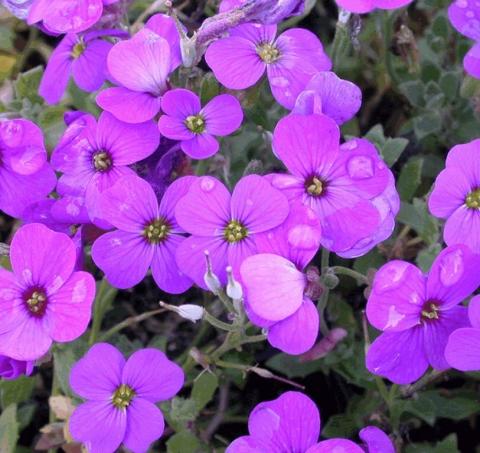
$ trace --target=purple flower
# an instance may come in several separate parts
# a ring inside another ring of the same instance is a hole
[[[232,95],[224,94],[215,97],[202,108],[199,97],[191,91],[184,89],[177,89],[168,92],[162,97],[161,106],[163,114],[160,118],[158,125],[161,134],[167,138],[180,141],[182,150],[191,157],[197,159],[202,159],[210,157],[218,151],[220,145],[214,136],[227,136],[239,128],[243,119],[243,113],[239,101]]]
[[[274,187],[283,191],[291,201],[297,200],[310,207],[319,217],[322,228],[322,245],[340,256],[350,258],[363,255],[378,243],[386,239],[394,229],[394,218],[399,208],[399,199],[395,189],[393,175],[382,160],[374,146],[366,140],[354,139],[340,146],[339,142],[340,134],[337,124],[325,115],[304,115],[292,114],[280,120],[274,132],[273,141],[274,152],[287,168],[291,174],[274,174],[267,176]]]
[[[480,256],[473,254],[464,244],[446,248],[441,252],[434,262],[428,275],[424,275],[416,266],[404,261],[392,261],[383,266],[376,274],[367,306],[367,316],[370,323],[384,332],[372,344],[368,351],[366,361],[367,367],[372,373],[383,376],[398,384],[409,384],[422,376],[429,365],[438,370],[448,369],[449,365],[443,356],[450,333],[457,329],[468,325],[467,308],[458,305],[480,285],[480,277],[477,271],[480,261]]]
[[[480,138],[469,143],[453,147],[448,154],[446,162],[446,168],[437,176],[432,193],[429,198],[429,210],[434,216],[447,219],[445,225],[443,236],[447,245],[464,244],[470,247],[474,252],[480,252],[480,170],[477,164],[480,154]]]
[[[41,130],[33,123],[25,119],[5,120],[0,119],[0,209],[10,215],[16,217],[21,217],[29,205],[43,199],[54,189],[56,182],[55,173],[47,162],[47,155]]]
[[[50,57],[39,88],[39,94],[50,104],[58,103],[66,89],[71,75],[80,89],[89,92],[94,92],[102,86],[108,75],[106,69],[106,58],[113,44],[103,39],[99,32],[92,32],[82,36],[71,33],[67,34],[59,44]]]
[[[81,116],[71,123],[52,155],[52,165],[58,171],[63,173],[59,180],[57,189],[60,194],[68,194],[74,197],[84,197],[86,209],[92,222],[101,222],[102,214],[99,210],[99,204],[100,194],[106,189],[110,187],[122,176],[136,174],[128,166],[149,156],[155,151],[159,143],[159,134],[158,129],[153,121],[146,122],[141,124],[129,124],[121,122],[108,112],[103,112],[97,122],[93,116],[88,114]],[[99,223],[101,227],[106,225]]]
[[[13,359],[4,355],[0,355],[0,378],[8,380],[13,380],[18,378],[23,375],[30,376],[33,370],[35,363],[34,361],[22,361]]]
[[[151,119],[160,111],[161,97],[168,89],[167,80],[170,74],[181,62],[179,36],[172,18],[162,15],[156,15],[149,20],[144,29],[137,33],[133,38],[115,44],[109,53],[107,60],[108,70],[118,86],[103,90],[97,97],[97,103],[103,109],[111,113],[120,120],[130,123],[140,123]],[[128,71],[124,70],[128,66]]]
[[[237,184],[232,195],[222,183],[213,177],[200,177],[193,181],[187,194],[178,201],[175,211],[175,217],[181,228],[192,235],[179,245],[176,257],[179,268],[189,276],[199,286],[207,290],[204,280],[205,268],[205,251],[209,251],[213,270],[222,283],[226,282],[226,266],[231,265],[234,273],[237,277],[240,265],[245,258],[258,252],[255,240],[258,233],[270,230],[281,224],[286,218],[289,212],[289,206],[286,197],[279,191],[271,187],[267,180],[257,175],[243,177]]]
[[[30,8],[27,21],[29,25],[41,22],[44,27],[50,32],[59,34],[68,33],[78,33],[86,30],[96,24],[101,17],[104,4],[111,4],[112,0],[78,0],[74,1],[70,0],[35,0]]]
[[[467,73],[477,78],[480,78],[480,5],[478,1],[470,0],[456,0],[449,6],[448,14],[450,21],[456,30],[463,35],[475,41],[476,43],[465,56],[464,61],[464,67]]]
[[[0,354],[19,360],[34,360],[45,354],[53,342],[68,342],[74,340],[84,333],[90,320],[91,308],[95,293],[95,281],[88,272],[74,272],[76,257],[76,249],[72,240],[63,233],[56,233],[41,224],[29,224],[20,228],[13,238],[10,250],[10,257],[13,273],[0,268],[0,307],[1,311],[0,340]]]
[[[213,71],[217,79],[226,87],[232,89],[245,89],[255,84],[267,70],[267,75],[274,98],[283,106],[290,109],[294,107],[296,99],[315,73],[322,71],[328,71],[331,67],[331,61],[324,51],[320,41],[312,32],[298,28],[289,29],[276,38],[277,27],[274,25],[264,26],[256,24],[244,24],[232,29],[229,36],[214,42],[208,47],[205,57],[208,64]]]
[[[474,296],[470,302],[468,308],[468,316],[470,321],[471,327],[465,327],[455,330],[450,336],[445,351],[445,356],[446,360],[451,367],[463,371],[480,371],[480,296]]]
[[[382,9],[390,10],[399,8],[407,5],[414,0],[336,0],[337,4],[348,11],[355,13],[367,13],[377,8]]]
[[[315,74],[297,98],[293,112],[306,115],[322,113],[330,117],[339,125],[343,124],[353,118],[360,108],[362,101],[362,94],[360,89],[353,83],[349,81],[341,79],[333,72],[326,71]]]
[[[160,205],[152,188],[147,182],[136,176],[127,176],[120,179],[113,187],[102,194],[101,209],[103,218],[118,229],[105,234],[96,240],[92,248],[92,257],[97,266],[105,272],[107,278],[112,285],[121,288],[128,288],[137,284],[145,277],[147,270],[151,267],[154,280],[162,290],[171,293],[182,293],[192,285],[191,281],[175,264],[175,254],[178,247],[185,238],[174,217],[174,210],[178,200],[185,195],[194,177],[185,177],[172,183],[163,196]]]
[[[241,265],[240,270],[242,285],[245,291],[245,303],[250,320],[255,324],[267,330],[269,343],[286,353],[298,355],[308,351],[314,344],[318,334],[319,320],[318,312],[308,293],[308,281],[306,275],[302,272],[315,255],[320,245],[321,231],[319,220],[313,211],[300,203],[290,206],[290,213],[283,224],[265,233],[259,233],[256,237],[258,254],[246,258]],[[297,335],[300,330],[303,335]]]
[[[257,22],[264,24],[276,24],[289,17],[302,14],[304,10],[305,0],[222,0],[219,7],[220,14],[238,8],[243,8],[247,13],[248,21]]]
[[[74,392],[87,401],[76,408],[69,421],[69,428],[73,438],[78,441],[84,443],[90,453],[113,453],[122,443],[134,453],[145,453],[151,444],[163,434],[165,424],[163,415],[155,403],[168,400],[178,393],[184,382],[184,374],[181,368],[165,356],[161,351],[151,348],[138,350],[126,360],[116,348],[106,343],[98,343],[92,347],[82,359],[75,364],[70,373],[70,385]]]
[[[321,424],[319,411],[313,401],[308,397],[298,392],[288,391],[275,400],[261,403],[254,408],[249,417],[248,423],[249,435],[238,438],[227,448],[226,453],[330,453],[334,452],[345,453],[394,453],[395,451],[392,443],[386,434],[376,427],[367,427],[361,431],[360,436],[366,445],[364,450],[350,440],[339,438],[318,442]]]

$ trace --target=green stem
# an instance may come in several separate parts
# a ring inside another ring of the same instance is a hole
[[[330,251],[324,248],[323,250],[322,248],[321,261],[321,269],[322,275],[324,271],[329,268],[329,265]]]
[[[128,318],[110,329],[103,334],[100,339],[101,341],[105,341],[113,335],[118,332],[132,325],[136,324],[154,316],[167,311],[164,309],[157,309],[152,311],[146,312],[140,315]]]
[[[317,303],[317,309],[319,313],[320,325],[320,329],[321,333],[325,338],[330,332],[328,326],[325,319],[325,313],[328,301],[329,295],[330,290],[325,287],[321,296]]]
[[[396,17],[395,13],[391,13],[385,10],[382,19],[382,26],[384,38],[385,65],[389,76],[391,81],[394,85],[398,85],[401,81],[397,73],[394,65],[393,56],[392,52],[390,51],[390,47],[392,40],[392,34],[394,23]]]
[[[238,330],[238,327],[235,326],[231,324],[226,323],[216,318],[210,314],[205,310],[204,311],[203,319],[216,328],[230,332],[234,332]]]
[[[111,287],[105,279],[103,279],[98,287],[97,294],[95,299],[93,317],[92,325],[89,338],[89,345],[93,345],[98,337],[103,319],[118,291],[116,288]]]
[[[235,307],[230,299],[223,290],[224,289],[222,289],[218,291],[217,296],[224,305],[228,312],[231,313],[236,313]]]
[[[15,76],[20,73],[22,69],[27,61],[30,54],[34,47],[34,44],[38,36],[38,28],[31,28],[29,34],[27,42],[24,48],[20,54],[12,72],[13,76]]]
[[[332,46],[331,58],[333,63],[333,67],[337,69],[339,63],[344,57],[348,51],[351,45],[348,27],[348,22],[351,14],[340,8],[339,11],[339,17],[336,26],[334,40]]]
[[[335,266],[331,268],[334,273],[338,275],[344,275],[349,276],[353,278],[357,281],[358,284],[363,284],[368,285],[369,283],[368,278],[362,274],[352,269],[341,266]]]

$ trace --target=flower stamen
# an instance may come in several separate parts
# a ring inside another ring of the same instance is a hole
[[[166,239],[171,229],[171,227],[165,219],[159,218],[146,225],[144,230],[143,235],[150,244],[158,244]]]
[[[280,51],[272,44],[267,42],[262,44],[258,45],[256,50],[258,55],[259,55],[263,62],[267,64],[271,64],[278,60],[280,56]]]
[[[115,407],[119,409],[124,409],[128,407],[135,396],[135,392],[132,388],[125,384],[121,384],[117,389],[112,396],[112,402]]]
[[[439,306],[436,304],[431,302],[427,302],[424,306],[421,312],[422,319],[425,321],[438,320],[439,318]]]
[[[480,209],[480,189],[476,189],[468,194],[465,200],[465,203],[468,208],[473,209]]]
[[[112,160],[109,154],[105,151],[98,151],[100,152],[96,152],[93,156],[93,164],[96,170],[100,172],[104,172],[111,168],[112,164]]]
[[[316,176],[313,176],[313,177],[306,181],[305,186],[307,193],[313,196],[317,197],[321,196],[324,192],[325,188],[325,184],[321,179]]]
[[[37,316],[41,316],[45,313],[47,302],[47,297],[44,291],[39,289],[35,289],[25,295],[25,302],[28,309],[32,315]]]
[[[72,58],[76,59],[80,57],[84,52],[86,49],[86,44],[81,38],[73,47],[71,53]]]
[[[248,233],[247,229],[240,223],[235,220],[231,220],[227,225],[224,231],[224,236],[227,241],[231,243],[235,243],[240,241],[247,237]]]
[[[185,123],[186,127],[192,132],[196,134],[200,134],[204,132],[205,130],[205,119],[200,115],[191,115],[186,118]]]

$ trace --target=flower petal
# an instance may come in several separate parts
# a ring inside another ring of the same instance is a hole
[[[95,263],[106,275],[107,280],[114,286],[122,289],[132,287],[141,282],[145,276],[151,264],[154,253],[154,247],[150,244],[139,234],[126,232],[118,230],[101,235],[95,242],[92,247],[92,257]]]
[[[397,384],[402,385],[409,384],[417,380],[424,374],[428,367],[428,361],[424,351],[423,328],[419,326],[400,332],[384,332],[373,342],[368,350],[366,358],[366,367],[371,373],[382,376]]]
[[[307,178],[316,174],[320,176],[328,171],[338,154],[340,134],[337,124],[331,119],[324,115],[314,115],[304,116],[296,114],[291,114],[279,121],[273,135],[273,147],[276,155],[293,175]]]
[[[73,271],[76,259],[76,251],[74,243],[66,234],[54,232],[42,224],[34,223],[22,226],[15,234],[11,244],[10,257],[13,270],[16,276],[28,287],[40,286],[45,289],[48,296],[58,290],[67,280]]]
[[[123,369],[122,382],[134,389],[136,396],[154,403],[167,400],[173,397],[179,392],[183,385],[185,377],[182,368],[173,362],[169,360],[165,354],[159,350],[151,348],[145,348],[137,351],[131,355]]]
[[[416,266],[404,261],[394,260],[382,266],[376,274],[368,301],[366,311],[369,322],[379,330],[402,331],[420,323],[420,313],[426,300],[426,279],[420,270]]]
[[[315,343],[318,335],[319,325],[319,317],[317,309],[311,300],[304,298],[301,306],[293,315],[273,325],[268,331],[268,342],[273,346],[288,354],[295,355],[301,354],[311,349]],[[302,332],[301,336],[298,332]]]
[[[294,314],[301,307],[306,282],[304,274],[296,269],[294,264],[282,257],[271,254],[257,254],[244,260],[240,268],[240,272],[242,283],[246,291],[246,298],[251,309],[255,314],[267,320],[280,321]]]
[[[196,115],[201,111],[201,106],[199,97],[191,91],[186,89],[175,89],[167,92],[164,95],[161,102],[162,112],[169,116],[184,120],[189,116]]]
[[[91,274],[84,272],[74,272],[63,286],[53,294],[48,297],[47,308],[44,317],[44,324],[52,339],[58,342],[65,342],[72,341],[81,336],[87,329],[91,316],[91,309],[93,301],[95,297],[95,281]]]
[[[360,439],[366,444],[367,449],[367,453],[395,453],[395,448],[390,438],[380,429],[374,426],[367,426],[360,431],[359,434]]]
[[[319,442],[308,449],[305,453],[364,453],[364,451],[357,445],[351,441],[346,439],[341,439],[331,439]]]
[[[480,329],[476,328],[461,328],[451,333],[445,351],[445,358],[448,364],[453,368],[463,371],[480,371]]]
[[[219,144],[216,138],[211,135],[207,133],[201,133],[199,134],[195,134],[191,139],[182,141],[181,144],[182,151],[186,153],[189,156],[194,159],[205,159],[212,156],[218,152],[219,148]]]
[[[72,436],[76,441],[84,443],[89,453],[111,453],[115,452],[122,442],[125,436],[127,424],[127,411],[117,409],[112,405],[111,401],[89,401],[82,404],[75,409],[69,420],[69,430]]]
[[[147,452],[151,443],[160,438],[164,431],[165,424],[163,415],[159,408],[149,401],[141,398],[134,398],[127,410],[127,426],[124,441],[124,445],[133,452]]]
[[[221,236],[225,227],[231,219],[230,210],[230,203],[231,197],[226,187],[218,179],[208,176],[204,176],[196,179],[192,184],[187,194],[178,201],[175,211],[175,216],[179,225],[188,233],[203,236]]]
[[[243,112],[239,101],[233,96],[228,94],[224,94],[215,97],[202,109],[201,113],[205,120],[207,133],[217,136],[225,136],[231,134],[239,128],[243,119]]]
[[[106,343],[96,343],[72,368],[70,374],[70,385],[74,392],[82,398],[99,401],[109,401],[115,391],[121,384],[122,371],[125,364],[125,359],[118,349],[111,345]]]
[[[118,119],[127,123],[142,123],[152,119],[160,110],[161,98],[149,93],[133,91],[123,87],[112,87],[104,90],[99,93],[96,98],[97,104],[104,110],[111,113]]]
[[[462,205],[447,219],[444,230],[444,239],[448,246],[452,246],[458,244],[463,244],[469,247],[473,251],[480,254],[480,212],[475,209],[470,209],[463,205]]]

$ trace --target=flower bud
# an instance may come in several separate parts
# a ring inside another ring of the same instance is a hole
[[[203,318],[204,313],[204,309],[201,306],[192,304],[183,304],[185,305],[180,305],[178,308],[178,312],[177,312],[180,316],[193,322],[195,322]]]
[[[238,282],[234,279],[232,270],[231,266],[228,266],[226,270],[227,274],[228,281],[226,289],[227,296],[234,300],[238,300],[242,299],[243,295],[242,287],[241,286],[239,282]]]
[[[0,355],[0,378],[3,378],[7,380],[11,380],[16,379],[23,375],[28,376],[32,373],[34,366],[35,361],[19,361],[3,355]]]
[[[222,288],[219,278],[213,273],[212,269],[211,262],[208,250],[205,251],[206,265],[206,272],[204,276],[204,281],[209,290],[214,294],[218,295]]]

